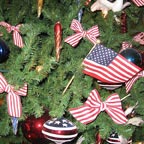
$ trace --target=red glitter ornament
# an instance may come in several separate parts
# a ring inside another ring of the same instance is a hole
[[[103,139],[101,137],[99,131],[96,135],[96,143],[94,144],[103,144]]]
[[[23,134],[26,139],[34,144],[44,144],[48,143],[48,140],[45,139],[41,131],[42,131],[43,124],[48,120],[50,119],[50,117],[48,113],[48,111],[46,111],[41,117],[37,118],[36,118],[33,116],[28,117],[22,124],[22,130]]]
[[[60,22],[57,22],[54,27],[55,41],[56,57],[56,61],[59,62],[60,56],[60,51],[62,47],[61,45],[62,41],[62,26]]]
[[[121,33],[127,33],[127,14],[124,12],[122,12],[121,17]]]

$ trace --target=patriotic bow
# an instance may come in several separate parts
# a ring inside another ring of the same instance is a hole
[[[20,117],[22,113],[22,107],[20,97],[19,95],[24,96],[26,96],[27,92],[27,84],[24,84],[23,88],[22,88],[18,90],[14,90],[14,87],[8,84],[6,80],[0,72],[0,93],[7,92],[5,93],[9,93],[7,95],[7,99],[8,111],[9,115],[13,117]]]
[[[144,1],[142,0],[132,0],[138,7],[143,6],[144,6]]]
[[[142,45],[144,45],[144,32],[141,32],[139,33],[135,36],[134,36],[133,40],[134,38],[134,41],[138,42]]]
[[[82,37],[86,37],[88,39],[93,43],[95,44],[96,42],[96,37],[100,36],[99,35],[99,30],[97,25],[93,26],[93,27],[86,31],[84,31],[79,21],[75,19],[74,19],[71,24],[70,28],[76,32],[75,34],[66,38],[65,41],[66,42],[73,46],[74,47],[78,44]]]
[[[19,29],[21,25],[22,24],[20,24],[16,26],[12,26],[9,24],[3,21],[1,23],[0,21],[0,25],[5,27],[9,33],[12,31],[13,31],[13,40],[15,45],[21,48],[24,46],[22,38],[20,34],[19,35],[20,30]]]
[[[73,108],[69,109],[70,113],[79,121],[84,124],[87,124],[93,121],[98,115],[101,111],[106,111],[107,113],[112,119],[115,123],[119,124],[123,124],[127,122],[127,119],[125,115],[123,109],[122,111],[121,101],[119,97],[116,93],[109,96],[105,102],[102,102],[100,98],[100,96],[97,90],[95,89],[91,91],[90,95],[87,100],[84,104],[85,105],[79,106],[81,107]]]
[[[21,100],[19,95],[24,96],[26,96],[27,92],[27,84],[24,84],[23,88],[22,88],[18,90],[14,90],[14,87],[8,84],[6,80],[0,72],[0,93],[6,92],[7,94],[8,92],[7,97],[8,112],[9,114],[12,118],[11,118],[13,129],[14,134],[18,133],[17,132],[18,124],[18,117],[20,117],[22,113],[22,109]]]
[[[126,85],[126,92],[128,93],[132,87],[133,85],[139,78],[144,77],[144,70],[142,71],[141,71],[131,79],[127,82],[125,83]]]

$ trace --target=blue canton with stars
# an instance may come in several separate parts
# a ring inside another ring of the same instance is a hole
[[[48,125],[54,127],[73,127],[74,126],[73,123],[68,120],[64,118],[54,118],[56,119],[49,120],[45,123]]]
[[[98,44],[97,44],[87,56],[86,58],[89,60],[91,60],[99,64],[106,66],[108,66],[111,62],[117,55],[117,53],[112,50],[108,48],[103,46],[104,45]]]

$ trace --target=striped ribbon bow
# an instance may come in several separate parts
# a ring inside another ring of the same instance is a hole
[[[14,90],[14,87],[8,84],[6,80],[2,74],[0,72],[0,93],[7,92],[5,93],[9,93],[7,95],[7,99],[8,111],[9,115],[13,117],[20,117],[22,113],[22,107],[21,102],[20,95],[22,96],[26,96],[27,92],[27,84],[24,84],[23,88],[21,88],[18,90]]]
[[[95,44],[96,42],[96,37],[100,36],[99,35],[99,30],[97,25],[93,26],[93,27],[86,31],[84,31],[79,21],[75,19],[74,19],[71,24],[70,28],[76,32],[76,33],[71,36],[67,37],[65,40],[65,42],[73,46],[74,47],[78,44],[82,37],[86,37],[88,39],[93,43]]]
[[[116,93],[109,96],[105,102],[102,102],[100,98],[100,96],[97,90],[95,89],[91,91],[90,95],[87,100],[84,104],[85,105],[79,106],[81,107],[73,108],[69,109],[69,112],[79,121],[84,124],[87,124],[93,121],[98,115],[101,111],[106,111],[107,113],[112,119],[115,123],[119,124],[123,124],[127,122],[127,119],[125,115],[123,109],[122,111],[121,101],[119,97]]]
[[[16,26],[12,26],[9,24],[3,21],[1,23],[0,21],[0,25],[5,27],[9,33],[13,31],[13,40],[15,45],[21,48],[24,46],[22,38],[20,34],[19,35],[20,30],[19,29],[21,25],[22,24],[20,24]]]
[[[133,40],[140,43],[142,45],[144,45],[144,32],[141,32],[139,33],[135,36],[134,36]]]
[[[127,82],[125,83],[126,87],[126,92],[128,93],[131,89],[133,85],[139,78],[144,77],[144,70],[142,71],[141,71],[135,76]]]
[[[144,0],[132,0],[138,7],[143,6],[144,6]]]

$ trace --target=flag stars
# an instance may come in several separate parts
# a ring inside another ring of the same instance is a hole
[[[87,57],[89,60],[92,60],[97,63],[100,64],[107,66],[108,66],[117,54],[117,53],[111,50],[106,47],[105,47],[102,45],[98,44],[97,46],[96,44],[96,48],[95,46],[92,51]]]

